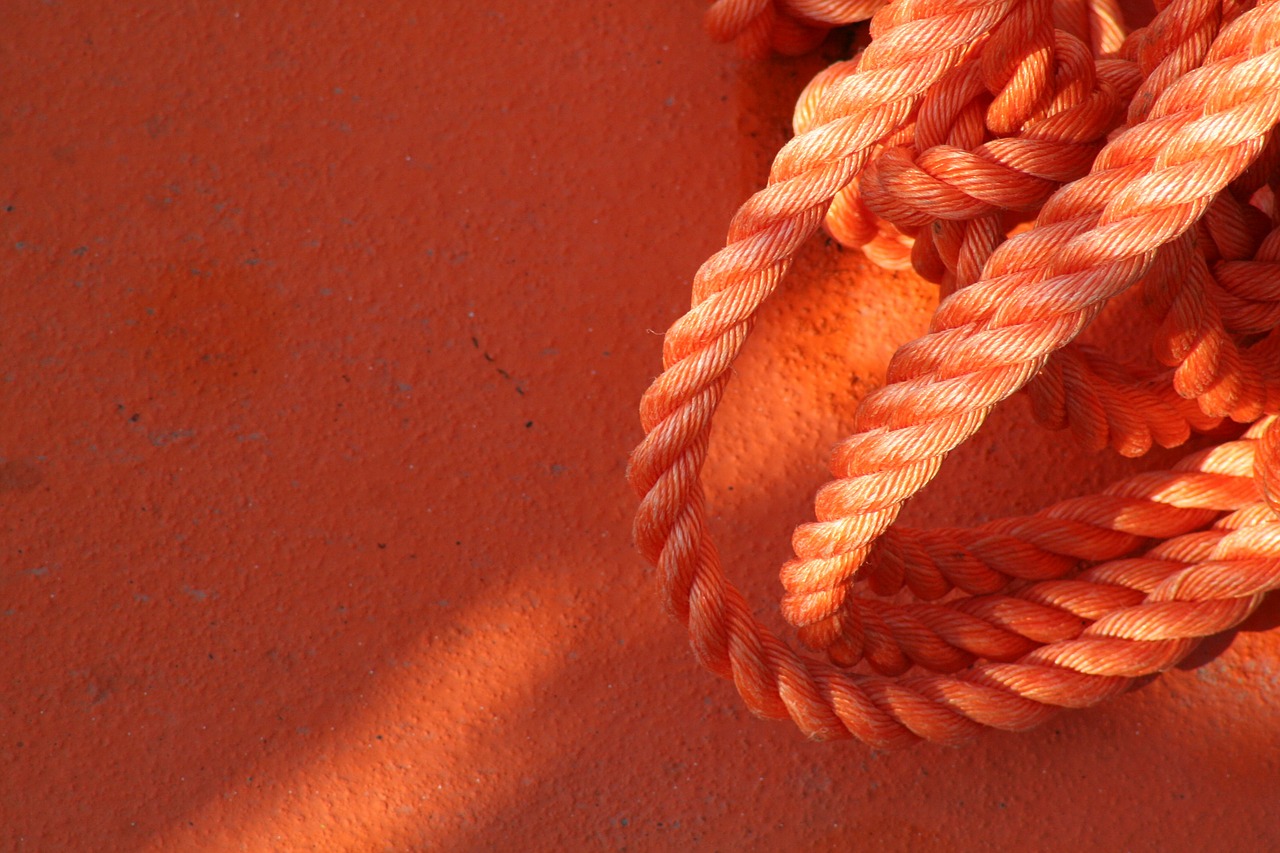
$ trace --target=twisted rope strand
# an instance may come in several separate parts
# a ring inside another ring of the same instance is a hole
[[[705,13],[704,26],[710,37],[717,42],[736,41],[740,55],[752,59],[762,59],[772,51],[787,55],[799,55],[816,47],[831,28],[867,20],[884,4],[885,0],[717,0]]]
[[[957,588],[971,596],[938,606],[909,606],[849,595],[837,617],[842,633],[827,650],[834,663],[850,667],[865,657],[875,671],[892,676],[915,664],[937,671],[950,671],[968,665],[976,657],[1009,661],[1030,650],[1032,644],[1055,640],[1065,624],[1054,615],[1023,608],[1016,620],[1023,628],[1010,628],[1008,608],[987,625],[972,607],[985,596],[1010,589],[1015,580],[1045,580],[1063,577],[1086,561],[1112,560],[1131,555],[1151,539],[1166,539],[1191,532],[1260,499],[1254,480],[1254,441],[1238,441],[1187,457],[1172,471],[1141,474],[1113,485],[1101,494],[1061,502],[1030,517],[1004,519],[973,529],[893,530],[878,541],[859,581],[879,596],[893,595],[906,585],[919,600],[937,600]]]
[[[1004,589],[1013,579],[1040,580],[1061,576],[1081,562],[1115,559],[1138,550],[1149,539],[1161,539],[1184,534],[1213,522],[1218,516],[1259,499],[1253,484],[1254,443],[1243,439],[1187,456],[1169,471],[1142,473],[1120,481],[1099,494],[1063,500],[1030,516],[1001,519],[974,528],[890,529],[874,549],[857,583],[864,583],[877,595],[890,597],[906,586],[919,600],[937,600],[957,588],[972,594],[989,593]]]
[[[901,347],[889,366],[889,384],[863,400],[855,420],[856,433],[834,451],[831,468],[837,479],[821,489],[815,502],[818,521],[798,527],[792,543],[797,557],[782,568],[784,617],[801,630],[805,643],[821,648],[833,641],[837,630],[831,619],[875,538],[891,523],[902,503],[933,477],[944,455],[975,432],[993,406],[1026,384],[1051,352],[1073,339],[1109,298],[1125,289],[1144,272],[1156,250],[1191,226],[1219,190],[1246,169],[1280,115],[1280,90],[1260,86],[1258,77],[1280,73],[1280,17],[1272,4],[1241,16],[1222,36],[1234,29],[1241,51],[1223,54],[1167,89],[1152,109],[1152,120],[1117,137],[1103,149],[1091,175],[1059,190],[1046,205],[1033,229],[1004,243],[989,260],[982,282],[958,292],[939,307],[929,336]],[[1230,139],[1226,152],[1210,146],[1203,135],[1211,127]],[[1210,96],[1201,91],[1207,80],[1217,81]],[[1201,101],[1190,106],[1190,91]],[[1158,122],[1159,136],[1149,129]]]
[[[1247,618],[1267,592],[1280,587],[1280,524],[1266,504],[1253,504],[1208,531],[1170,540],[1139,558],[1103,563],[1073,581],[1050,581],[1024,591],[1027,603],[1045,603],[1069,615],[1066,624],[1094,621],[1070,637],[1043,644],[1012,663],[981,661],[960,673],[890,680],[879,676],[848,675],[819,662],[798,657],[751,617],[739,594],[726,583],[712,552],[689,624],[700,659],[711,669],[732,678],[752,711],[767,718],[791,718],[809,737],[821,739],[855,737],[877,747],[902,746],[920,739],[953,744],[973,736],[984,726],[1018,731],[1036,725],[1061,707],[1086,707],[1125,690],[1137,679],[1174,666],[1195,647],[1197,638],[1228,630]],[[727,630],[704,634],[695,630],[695,618]],[[989,607],[1003,602],[978,602]]]
[[[726,380],[725,373],[742,345],[757,307],[775,289],[798,246],[815,230],[830,199],[865,163],[872,145],[904,125],[921,93],[950,67],[963,61],[972,41],[987,31],[1007,10],[1004,2],[975,2],[938,14],[924,6],[929,17],[911,18],[911,9],[903,9],[886,27],[879,50],[874,44],[865,52],[856,72],[834,84],[844,114],[794,139],[779,153],[768,187],[746,203],[732,222],[727,246],[704,264],[693,281],[693,309],[670,328],[664,342],[664,372],[643,396],[640,416],[647,436],[632,457],[628,475],[636,489],[646,495],[636,521],[637,544],[650,560],[659,563],[667,543],[686,538],[678,527],[692,523],[690,508],[705,452],[710,423]],[[697,555],[688,549],[691,539],[684,545],[673,576],[688,579],[695,570]]]
[[[1280,3],[1172,0],[1148,27],[1127,36],[1113,0],[898,0],[876,11],[866,52],[819,75],[796,106],[796,137],[779,153],[767,186],[738,210],[725,247],[698,270],[690,311],[670,328],[664,344],[664,369],[641,403],[645,439],[632,456],[628,477],[642,498],[636,522],[636,544],[658,567],[667,608],[687,625],[698,661],[734,683],[755,714],[792,720],[811,738],[855,737],[875,746],[899,746],[922,739],[954,744],[987,726],[1020,731],[1064,707],[1086,707],[1177,663],[1204,637],[1238,625],[1280,581],[1280,333],[1276,191],[1280,102]],[[924,337],[901,347],[889,367],[887,385],[861,401],[851,434],[832,454],[833,479],[815,498],[816,521],[796,529],[793,560],[783,566],[783,614],[804,641],[843,667],[863,662],[879,675],[852,674],[797,654],[762,625],[726,576],[708,529],[700,476],[715,410],[760,304],[777,288],[796,250],[824,220],[833,235],[887,265],[913,265],[949,292]],[[1178,444],[1226,416],[1253,424],[1245,436],[1190,455],[1171,470],[1129,477],[1103,492],[969,530],[891,528],[903,502],[934,478],[944,456],[979,428],[992,406],[1028,385],[1039,418],[1129,455]],[[803,49],[830,26],[865,17],[865,0],[718,0],[707,25],[752,51]],[[1140,279],[1149,308],[1163,321],[1154,347],[1160,368],[1129,367],[1073,340],[1116,295]],[[1128,127],[1102,143],[1126,103]],[[1022,234],[1014,226],[1039,208],[1034,224]],[[911,592],[916,602],[877,598]]]
[[[1108,443],[1123,455],[1141,455],[1154,441],[1164,447],[1176,446],[1192,432],[1211,430],[1223,416],[1245,423],[1275,409],[1274,373],[1262,351],[1242,345],[1241,334],[1267,332],[1280,323],[1280,313],[1268,302],[1241,298],[1226,288],[1263,299],[1280,298],[1280,289],[1270,286],[1271,262],[1280,240],[1264,241],[1269,227],[1265,213],[1254,206],[1240,204],[1231,190],[1223,190],[1211,203],[1197,232],[1161,248],[1143,280],[1144,298],[1161,321],[1154,344],[1160,362],[1176,369],[1166,376],[1116,363],[1094,350],[1073,344],[1057,352],[1029,387],[1037,420],[1053,429],[1069,426],[1083,445],[1098,448]],[[1206,261],[1223,257],[1235,259],[1216,263],[1211,273]],[[1182,401],[1196,401],[1198,405],[1187,407]]]

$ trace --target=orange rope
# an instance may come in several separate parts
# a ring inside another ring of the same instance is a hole
[[[666,333],[663,369],[640,405],[646,437],[633,454],[628,476],[642,499],[635,526],[637,546],[660,569],[667,606],[687,624],[698,660],[734,683],[752,710],[766,717],[790,717],[811,737],[856,737],[879,747],[926,739],[952,743],[986,726],[1020,730],[1042,721],[1055,708],[1091,705],[1182,659],[1201,638],[1240,624],[1280,577],[1280,218],[1273,185],[1280,172],[1280,1],[1172,0],[1147,27],[1129,33],[1111,0],[897,0],[888,4],[834,0],[718,0],[707,13],[709,31],[752,55],[812,47],[828,28],[873,16],[867,50],[818,74],[796,106],[796,137],[778,153],[767,187],[744,204],[731,224],[727,244],[695,276],[691,310]],[[760,623],[724,573],[709,533],[700,478],[714,412],[760,305],[778,285],[800,245],[823,223],[838,241],[891,268],[911,267],[944,291],[927,336],[899,347],[883,387],[861,401],[851,435],[832,452],[833,479],[815,498],[816,521],[798,527],[783,578],[782,613],[806,645],[826,652],[831,664],[799,656]],[[1228,419],[1251,425],[1244,437],[1191,455],[1172,470],[1130,477],[1105,491],[971,529],[899,530],[891,527],[904,501],[928,485],[947,453],[975,433],[995,404],[1025,387],[1041,424],[1070,430],[1084,444],[1138,456],[1155,444],[1172,448]],[[1150,363],[1124,364],[1075,340],[1111,299],[1137,283],[1157,324]],[[879,675],[845,672],[860,663]]]
[[[832,26],[854,23],[868,19],[884,4],[884,0],[716,0],[705,16],[706,29],[712,38],[719,42],[736,41],[740,54],[747,58],[762,58],[772,51],[785,55],[798,55],[813,49],[823,40]]]

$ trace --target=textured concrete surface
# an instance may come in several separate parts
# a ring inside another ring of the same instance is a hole
[[[639,437],[635,404],[659,363],[660,332],[687,306],[687,284],[786,137],[791,103],[806,79],[836,54],[748,66],[701,35],[701,0],[602,2],[118,2],[12,0],[0,13],[0,849],[30,851],[631,849],[1260,849],[1280,843],[1274,820],[1280,753],[1280,611],[1272,601],[1237,635],[1210,643],[1188,666],[1102,708],[1067,715],[1031,734],[986,736],[966,747],[877,754],[855,744],[810,745],[788,726],[752,719],[729,686],[698,670],[628,537],[635,501],[622,479],[626,455]],[[776,621],[777,569],[859,395],[879,381],[895,343],[921,331],[933,301],[929,289],[816,241],[764,318],[724,409],[707,478],[728,567],[765,617]],[[977,521],[1097,487],[1136,463],[1075,452],[1064,438],[1030,427],[1023,401],[1013,401],[910,510],[915,522]]]

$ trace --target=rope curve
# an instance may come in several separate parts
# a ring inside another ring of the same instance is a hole
[[[705,17],[709,33],[752,56],[811,49],[832,28],[871,18],[869,47],[819,74],[801,96],[793,121],[797,134],[777,155],[766,187],[745,203],[730,223],[726,247],[705,262],[693,280],[691,307],[665,334],[662,372],[640,402],[645,438],[632,454],[627,476],[641,499],[635,525],[636,546],[659,570],[666,607],[686,624],[697,660],[734,684],[755,714],[792,720],[811,738],[854,737],[877,747],[962,740],[986,727],[1025,730],[1060,708],[1093,705],[1182,660],[1202,638],[1237,626],[1280,584],[1280,225],[1275,192],[1280,173],[1280,1],[1171,0],[1147,27],[1129,32],[1113,0],[716,0]],[[761,304],[778,288],[800,246],[822,225],[837,241],[890,268],[912,270],[940,286],[942,297],[925,336],[898,347],[883,385],[860,401],[849,436],[831,452],[832,480],[815,495],[815,520],[797,527],[782,575],[782,616],[825,661],[799,655],[759,621],[726,575],[707,526],[701,476],[716,408]],[[907,530],[893,526],[902,504],[934,479],[945,456],[975,433],[995,405],[1024,389],[1039,422],[1131,457],[1208,433],[1220,443],[1188,455],[1171,470],[1133,475],[1103,491],[969,529]],[[1113,299],[1136,285],[1155,326],[1148,361],[1124,362],[1079,337]],[[1242,437],[1225,434],[1227,421],[1249,425]]]

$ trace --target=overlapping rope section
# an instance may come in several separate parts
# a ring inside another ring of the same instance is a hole
[[[642,499],[635,526],[637,545],[660,570],[666,604],[687,625],[698,660],[735,684],[753,712],[791,719],[812,738],[855,737],[877,746],[964,739],[984,726],[1023,730],[1058,708],[1090,705],[1182,660],[1202,638],[1240,624],[1280,581],[1280,217],[1274,184],[1280,175],[1280,1],[1170,0],[1146,27],[1129,32],[1112,0],[717,0],[706,18],[713,37],[737,40],[746,55],[807,50],[835,26],[872,18],[868,49],[815,77],[796,108],[796,137],[777,154],[767,186],[745,203],[731,222],[727,244],[695,276],[691,309],[665,335],[664,369],[641,401],[645,439],[633,454],[628,476]],[[898,348],[883,386],[860,402],[851,433],[831,454],[832,479],[815,497],[816,520],[795,530],[792,559],[782,569],[784,617],[825,661],[799,655],[761,624],[725,574],[708,530],[700,477],[713,416],[760,305],[779,284],[799,246],[823,224],[836,239],[889,268],[913,268],[944,294],[926,335]],[[1093,446],[1135,456],[1232,422],[1248,425],[1242,437],[1188,456],[1172,470],[1136,475],[1102,492],[971,529],[901,530],[892,526],[904,502],[931,482],[947,453],[974,434],[995,405],[1024,390],[1039,421]],[[1127,364],[1075,340],[1114,297],[1135,286],[1157,324],[1148,364]]]

